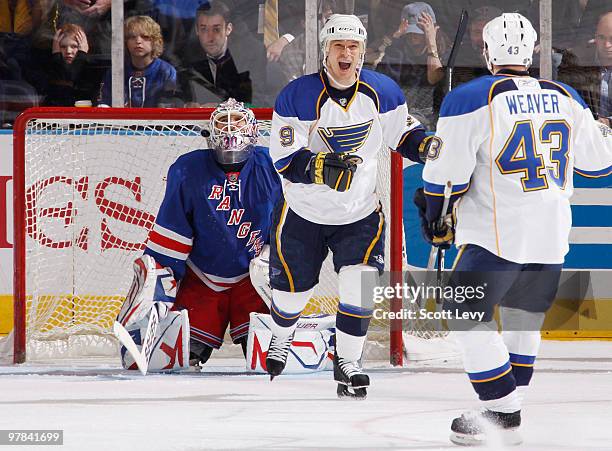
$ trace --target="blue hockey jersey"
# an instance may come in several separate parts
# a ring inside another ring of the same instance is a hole
[[[134,108],[151,107],[157,107],[160,99],[164,94],[174,92],[177,82],[177,76],[175,68],[166,61],[157,58],[147,67],[142,72],[133,67],[128,57],[125,61],[124,87],[125,93],[125,106]],[[109,70],[106,74],[102,84],[100,100],[101,104],[112,105],[112,100],[111,70]]]
[[[225,289],[248,275],[249,263],[269,241],[272,210],[281,193],[281,181],[275,170],[266,147],[255,147],[254,152],[239,173],[226,173],[216,164],[212,150],[196,150],[180,156],[168,171],[166,191],[153,228],[149,234],[144,253],[150,255],[163,266],[171,266],[177,280],[183,278],[186,264],[209,286],[217,291]]]

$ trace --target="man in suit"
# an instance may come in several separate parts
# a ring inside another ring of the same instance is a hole
[[[201,106],[210,106],[231,97],[256,106],[263,106],[267,105],[265,68],[266,60],[265,47],[246,32],[235,38],[232,34],[234,30],[228,6],[217,0],[212,6],[202,5],[196,12],[196,22],[197,48],[190,49],[186,52],[185,67],[179,71],[179,81],[186,106],[196,107]]]

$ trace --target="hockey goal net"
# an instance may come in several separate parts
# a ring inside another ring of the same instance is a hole
[[[180,154],[209,146],[201,131],[207,128],[211,109],[155,109],[41,108],[26,111],[15,124],[14,167],[14,247],[15,251],[13,361],[73,358],[82,356],[117,355],[117,343],[112,333],[112,325],[132,280],[132,262],[141,252],[164,194],[167,169]],[[402,160],[384,150],[379,161],[378,189],[387,219],[386,270],[401,271],[404,265],[402,219]],[[401,364],[402,349],[401,322],[373,319],[371,339],[386,351],[393,364]],[[305,313],[335,312],[337,301],[337,277],[330,263],[326,262],[316,291]],[[268,145],[271,109],[254,110],[260,124],[262,145]],[[429,336],[431,331],[410,326],[416,335]],[[395,305],[381,307],[399,310],[402,301],[397,300]]]

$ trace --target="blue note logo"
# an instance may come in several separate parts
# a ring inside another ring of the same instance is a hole
[[[363,146],[369,135],[374,120],[370,120],[359,124],[341,127],[334,127],[318,128],[318,133],[321,138],[329,149],[334,152],[339,152],[352,153],[357,151]]]

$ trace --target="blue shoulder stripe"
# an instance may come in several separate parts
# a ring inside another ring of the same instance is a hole
[[[538,81],[542,89],[554,90],[568,97],[572,98],[580,104],[585,110],[588,106],[574,88],[570,87],[570,86],[560,82],[556,81],[546,80],[543,79]]]
[[[378,107],[379,113],[385,113],[394,110],[399,106],[406,103],[404,95],[397,83],[387,76],[383,74],[367,69],[362,69],[360,73],[360,85],[363,85],[371,90],[370,94],[366,89],[359,91],[373,98]]]
[[[318,111],[318,105],[325,90],[319,74],[311,74],[299,78],[289,83],[278,95],[275,103],[274,110],[278,115],[285,117],[295,117],[303,121],[311,121],[317,119]]]
[[[440,113],[440,118],[445,117],[459,116],[473,112],[487,105],[489,101],[489,91],[491,87],[496,80],[496,76],[488,75],[477,78],[454,89],[446,95],[442,103]]]

